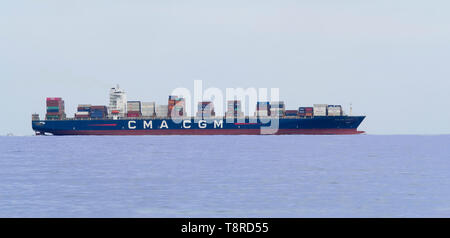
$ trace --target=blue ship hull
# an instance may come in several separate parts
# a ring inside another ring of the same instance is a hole
[[[112,119],[76,119],[54,120],[40,120],[32,121],[32,127],[36,134],[69,135],[248,135],[271,134],[359,134],[365,132],[356,130],[366,116],[336,116],[320,117],[316,116],[311,118],[297,118],[299,117],[272,119],[267,118],[257,119],[253,118],[239,119],[222,119],[218,118],[210,119],[186,118],[175,121],[169,118],[139,118],[133,119],[131,118],[114,120]]]

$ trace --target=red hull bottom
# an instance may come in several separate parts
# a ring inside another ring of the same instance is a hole
[[[185,129],[181,130],[173,129],[168,130],[78,130],[56,131],[51,134],[58,135],[260,135],[262,130],[258,129],[191,129]],[[365,132],[363,131],[358,131],[355,129],[280,129],[274,134],[279,135],[299,134],[308,135],[343,135],[360,134]]]

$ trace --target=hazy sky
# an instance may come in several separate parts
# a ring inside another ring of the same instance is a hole
[[[194,79],[203,80],[205,87],[216,87],[224,89],[228,87],[280,87],[280,96],[291,109],[316,103],[342,104],[347,112],[349,103],[353,103],[353,114],[368,115],[360,128],[372,134],[439,134],[450,133],[450,1],[379,0],[375,1],[263,1],[211,1],[111,1],[24,1],[16,0],[0,2],[0,79],[2,84],[0,136],[10,132],[20,135],[31,135],[31,113],[38,112],[43,117],[45,110],[45,97],[60,96],[65,99],[67,115],[73,116],[77,104],[108,104],[108,89],[118,83],[127,91],[129,99],[167,103],[167,95],[176,87],[193,88]]]

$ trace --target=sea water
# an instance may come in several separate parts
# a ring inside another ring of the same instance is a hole
[[[0,217],[450,217],[450,136],[388,135],[315,136],[289,135],[283,136],[60,136],[0,137]]]

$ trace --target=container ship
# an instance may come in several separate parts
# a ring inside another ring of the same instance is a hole
[[[109,106],[101,105],[79,104],[73,118],[66,117],[64,102],[60,97],[46,97],[46,110],[45,120],[41,120],[38,114],[32,114],[32,128],[37,135],[250,135],[273,134],[277,135],[290,134],[328,135],[345,134],[360,134],[365,132],[356,130],[366,116],[349,116],[344,113],[341,105],[315,104],[311,107],[300,107],[294,110],[287,110],[283,101],[270,102],[266,101],[257,102],[254,116],[243,115],[241,101],[237,100],[227,101],[225,115],[216,117],[213,101],[203,101],[198,103],[198,110],[194,116],[187,116],[185,99],[171,94],[166,105],[158,105],[154,102],[127,101],[126,93],[117,86],[110,89],[110,101]]]

